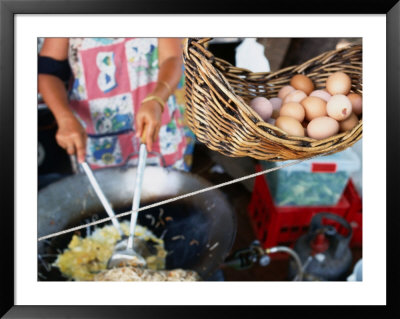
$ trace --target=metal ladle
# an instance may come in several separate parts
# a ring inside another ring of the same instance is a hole
[[[126,265],[135,266],[146,266],[146,260],[133,249],[134,237],[135,229],[137,221],[138,212],[134,210],[139,209],[143,177],[144,171],[146,163],[147,155],[147,151],[145,142],[145,134],[143,134],[141,139],[141,143],[139,151],[139,157],[138,166],[136,174],[135,187],[134,191],[132,207],[132,211],[135,211],[131,215],[130,229],[130,233],[128,238],[127,245],[119,245],[119,247],[116,247],[113,254],[109,260],[106,268],[111,268],[118,267]]]

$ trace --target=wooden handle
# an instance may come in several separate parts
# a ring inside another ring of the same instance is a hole
[[[141,137],[141,143],[146,144],[146,132],[147,126],[148,125],[144,124]]]

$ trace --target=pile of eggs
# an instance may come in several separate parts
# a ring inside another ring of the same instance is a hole
[[[351,86],[351,80],[349,76],[343,72],[335,72],[328,77],[325,84],[325,89],[316,89],[311,79],[304,75],[298,74],[292,77],[290,81],[290,85],[285,86],[280,89],[278,96],[270,99],[263,97],[256,97],[250,101],[250,105],[261,117],[265,121],[276,126],[287,133],[288,135],[302,137],[307,136],[319,140],[327,138],[352,129],[357,125],[362,114],[362,98],[359,94],[350,92]]]

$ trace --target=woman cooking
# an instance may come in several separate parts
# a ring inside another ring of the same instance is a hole
[[[167,166],[187,170],[191,167],[184,160],[184,155],[192,151],[185,135],[185,127],[183,123],[183,106],[178,104],[173,92],[182,78],[181,40],[177,38],[46,38],[39,54],[39,67],[38,88],[44,100],[56,119],[58,126],[56,142],[71,155],[75,154],[79,162],[87,161],[95,169],[111,166],[123,165],[128,161],[132,164],[136,164],[138,156],[129,156],[139,151],[140,137],[144,134],[149,155],[148,164],[162,165],[159,154],[163,157]],[[73,80],[68,91],[63,83],[70,78],[68,70],[72,70]]]

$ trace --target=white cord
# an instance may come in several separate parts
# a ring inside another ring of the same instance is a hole
[[[233,180],[209,187],[185,194],[169,199],[145,206],[135,210],[133,210],[118,214],[113,217],[109,217],[85,224],[43,236],[38,238],[38,241],[40,241],[82,229],[88,226],[91,226],[103,223],[111,220],[129,215],[136,212],[142,211],[166,204],[185,198],[193,196],[212,190],[233,184],[239,182],[262,175],[278,170],[282,168],[291,166],[326,154],[322,154],[309,158],[303,159],[282,165],[272,168],[256,173],[244,176]]]

